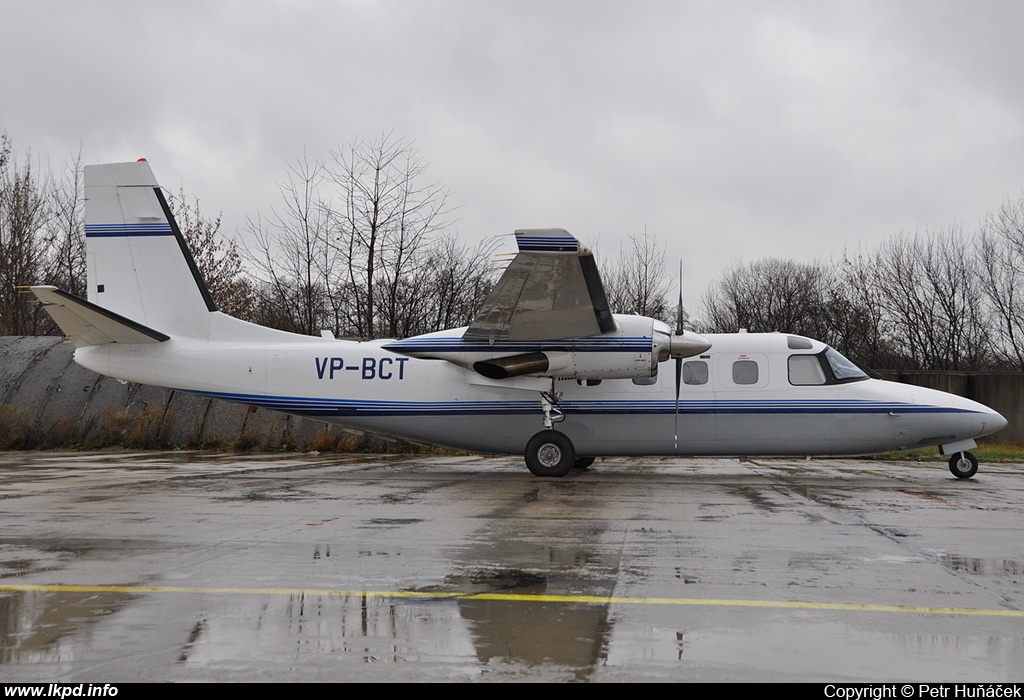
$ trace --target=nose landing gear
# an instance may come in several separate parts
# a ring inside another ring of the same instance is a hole
[[[974,476],[978,470],[979,463],[977,459],[971,452],[961,451],[953,454],[949,460],[949,471],[956,477],[962,479],[968,479]]]

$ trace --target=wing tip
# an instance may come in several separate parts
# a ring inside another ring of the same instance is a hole
[[[578,240],[565,229],[557,228],[549,228],[545,229],[519,229],[514,232],[519,252],[576,253],[581,253],[581,246]]]

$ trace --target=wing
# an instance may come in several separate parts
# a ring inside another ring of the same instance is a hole
[[[649,377],[656,375],[659,362],[675,356],[685,357],[708,349],[711,343],[693,333],[673,334],[663,322],[643,316],[612,316],[592,253],[563,229],[516,230],[519,251],[487,299],[475,321],[465,330],[442,331],[385,343],[384,349],[417,358],[446,360],[476,373],[466,378],[470,383],[538,390],[537,378],[590,380]]]
[[[609,332],[616,328],[592,252],[563,229],[529,229],[515,231],[519,252],[506,269],[474,320],[463,335],[463,340],[485,340],[490,343],[521,340],[546,340],[584,337]]]

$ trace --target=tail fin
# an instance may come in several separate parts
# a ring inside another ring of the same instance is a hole
[[[148,163],[142,160],[138,162],[85,166],[87,262],[89,301],[122,317],[167,334],[200,337],[207,335],[209,328],[209,315],[216,307]]]

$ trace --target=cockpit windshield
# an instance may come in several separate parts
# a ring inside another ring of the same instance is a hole
[[[842,383],[865,380],[869,378],[866,374],[851,361],[833,348],[829,347],[824,354],[837,383]]]

